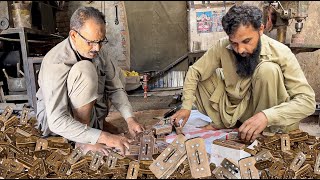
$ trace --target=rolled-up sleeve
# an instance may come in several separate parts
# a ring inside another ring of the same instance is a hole
[[[67,78],[70,67],[64,64],[51,64],[42,69],[43,73],[41,73],[42,78],[41,87],[45,104],[49,129],[53,132],[68,139],[76,142],[85,143],[95,144],[98,140],[102,130],[95,129],[88,126],[76,120],[71,116],[70,111],[69,103],[68,101]]]

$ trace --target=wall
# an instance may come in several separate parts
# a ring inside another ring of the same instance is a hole
[[[108,48],[108,53],[109,55],[107,60],[112,60],[117,63],[122,68],[128,70],[130,69],[130,43],[129,32],[128,28],[127,23],[126,13],[123,1],[69,1],[65,3],[64,11],[58,11],[56,19],[57,19],[57,26],[58,30],[62,35],[67,36],[69,31],[70,18],[73,13],[78,7],[83,6],[87,6],[94,7],[101,11],[106,17],[107,28],[106,35],[108,39],[109,43],[107,44]],[[115,5],[118,5],[118,11],[119,25],[115,25]]]
[[[138,71],[157,71],[162,69],[187,52],[187,20],[186,1],[125,1],[126,8],[130,33],[131,51],[131,69],[134,69]]]

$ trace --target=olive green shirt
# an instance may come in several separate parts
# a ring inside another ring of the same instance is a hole
[[[197,62],[190,66],[186,76],[183,91],[183,100],[182,109],[186,109],[191,110],[192,106],[196,99],[195,93],[198,87],[198,83],[212,78],[212,83],[208,83],[204,86],[209,95],[213,107],[218,105],[215,103],[224,102],[228,102],[223,105],[220,104],[218,109],[227,109],[236,106],[236,110],[231,113],[227,112],[220,112],[221,120],[216,123],[221,125],[223,123],[226,127],[235,125],[235,121],[241,120],[243,114],[249,106],[251,77],[243,79],[237,75],[236,70],[235,56],[233,55],[232,48],[229,42],[228,38],[222,38],[215,43]],[[261,35],[261,42],[260,62],[267,61],[275,63],[279,65],[283,74],[284,83],[287,93],[287,101],[262,111],[266,116],[268,120],[268,127],[273,125],[280,126],[288,126],[301,120],[311,114],[315,111],[315,93],[308,83],[300,66],[295,56],[287,46],[265,35]],[[224,81],[222,87],[218,82],[221,75]],[[216,71],[222,67],[223,76]],[[213,123],[218,120],[211,117]],[[222,105],[226,107],[221,108]],[[221,93],[223,91],[226,93]]]

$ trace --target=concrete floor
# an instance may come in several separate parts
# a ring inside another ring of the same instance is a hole
[[[146,99],[144,99],[142,94],[129,95],[129,100],[133,106],[133,110],[138,122],[148,127],[152,125],[158,121],[153,118],[157,117],[162,116],[171,108],[167,106],[172,102],[174,94],[180,93],[180,91],[163,91],[161,92],[152,92],[148,93],[149,97]],[[300,130],[307,132],[311,135],[320,137],[320,127],[318,123],[319,116],[309,116],[301,121],[300,126]],[[118,113],[113,107],[111,112],[106,119],[112,127],[114,133],[123,132],[127,132],[128,128],[124,120],[121,116],[119,112]]]

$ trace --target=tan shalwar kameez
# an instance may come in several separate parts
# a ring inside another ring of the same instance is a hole
[[[70,38],[67,38],[56,46],[46,54],[41,65],[38,81],[40,87],[37,93],[38,102],[37,103],[37,112],[38,128],[43,131],[43,135],[58,134],[72,141],[83,143],[95,144],[99,137],[103,126],[103,122],[109,111],[109,102],[111,102],[124,118],[134,117],[132,110],[122,83],[119,77],[121,76],[120,69],[110,61],[106,61],[107,53],[106,46],[103,46],[96,58],[92,60],[81,60],[79,55],[78,55]],[[72,113],[72,109],[76,109],[93,101],[96,100],[92,113],[92,117],[90,121],[90,126],[85,125],[74,119]]]
[[[237,75],[236,70],[236,60],[229,42],[228,38],[223,38],[219,40],[195,63],[189,67],[186,77],[183,89],[183,100],[182,109],[186,109],[191,110],[193,103],[200,112],[210,117],[214,126],[218,128],[229,128],[234,127],[237,121],[243,122],[258,112],[263,112],[266,116],[268,120],[266,131],[277,132],[286,132],[299,128],[299,121],[315,112],[315,93],[308,83],[300,66],[295,56],[287,46],[265,35],[261,35],[261,46],[260,61],[254,72],[253,76],[248,78],[242,78]]]

